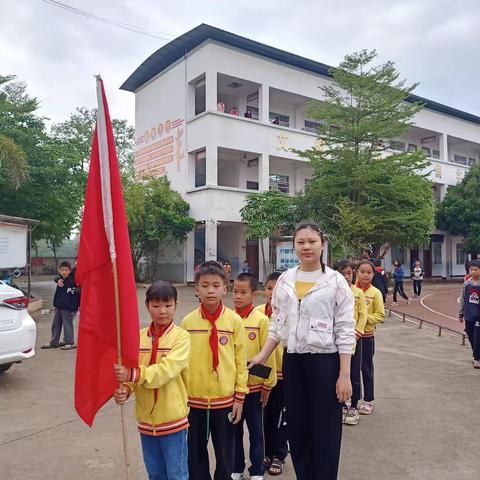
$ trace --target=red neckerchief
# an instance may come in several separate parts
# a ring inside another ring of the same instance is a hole
[[[376,267],[375,269],[377,273],[382,273],[383,270],[382,267]]]
[[[365,292],[370,288],[371,284],[368,284],[368,286],[364,288],[364,286],[363,288],[359,282],[355,285],[359,288],[364,292]]]
[[[264,312],[267,317],[270,318],[272,317],[273,311],[272,307],[270,303],[266,303],[265,306]]]
[[[155,328],[153,321],[151,322],[148,332],[148,336],[152,336],[152,350],[149,365],[155,364],[156,363],[158,348],[159,338],[163,336],[167,329],[172,325],[173,321],[169,322],[167,325],[163,325]],[[154,402],[152,407],[151,412],[152,413],[154,409],[157,402],[158,393],[158,389],[154,389]]]
[[[218,334],[216,324],[216,320],[219,318],[223,311],[223,305],[221,301],[219,305],[214,313],[209,312],[204,306],[203,303],[200,306],[200,310],[202,317],[210,322],[211,326],[211,331],[209,339],[209,344],[212,352],[213,358],[213,371],[218,374],[217,370],[219,363],[218,340]]]
[[[253,304],[249,304],[249,305],[243,308],[241,308],[235,307],[235,312],[243,319],[247,318],[253,310],[254,308]]]

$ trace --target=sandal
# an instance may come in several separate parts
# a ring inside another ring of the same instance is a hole
[[[76,345],[72,344],[66,344],[60,348],[62,349],[60,350],[68,350],[75,349],[76,347]]]
[[[40,349],[52,349],[60,347],[57,345],[53,345],[49,342],[48,342],[40,347],[42,348]]]
[[[273,458],[273,459],[268,469],[268,473],[272,476],[277,476],[282,474],[284,469],[285,463],[281,460],[277,458]]]
[[[268,470],[269,469],[272,462],[272,461],[269,457],[265,457],[263,462],[264,468]]]

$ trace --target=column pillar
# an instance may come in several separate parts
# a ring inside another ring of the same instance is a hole
[[[194,267],[195,269],[194,261],[195,239],[195,229],[194,231],[189,232],[185,241],[184,260],[186,268],[185,275],[185,282],[194,282]]]
[[[205,226],[205,260],[217,260],[217,219],[211,218],[207,218]]]
[[[445,161],[449,161],[448,152],[448,136],[445,132],[440,135],[439,147],[440,153],[440,160]]]
[[[259,89],[259,120],[265,123],[269,123],[269,85],[262,84]]]
[[[258,178],[259,187],[259,191],[267,191],[269,188],[269,156],[267,152],[263,152],[259,159]]]

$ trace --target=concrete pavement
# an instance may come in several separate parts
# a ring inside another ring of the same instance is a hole
[[[376,338],[376,409],[372,417],[362,417],[358,426],[345,429],[339,480],[469,480],[477,477],[480,470],[480,372],[472,369],[470,350],[451,337],[437,337],[430,331],[417,329],[415,325],[403,323],[392,317],[379,327]],[[102,480],[122,478],[123,459],[118,408],[110,401],[98,414],[94,428],[90,429],[81,423],[73,409],[73,386],[75,351],[38,350],[35,357],[0,377],[0,480],[58,479],[79,480],[89,479]],[[126,406],[132,479],[146,479],[133,412],[133,402]],[[191,288],[180,288],[178,319],[198,304]],[[49,339],[51,315],[36,316],[38,328],[37,346]],[[53,289],[49,281],[35,286],[36,290],[50,299]],[[283,477],[287,480],[295,478],[290,462]],[[141,304],[141,323],[146,326],[148,319]],[[138,295],[142,305],[145,291],[140,288]]]

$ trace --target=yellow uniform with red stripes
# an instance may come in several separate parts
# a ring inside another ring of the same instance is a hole
[[[151,327],[140,330],[139,367],[131,370],[128,386],[131,392],[135,392],[136,414],[139,432],[146,435],[157,436],[172,434],[188,428],[188,415],[189,411],[187,391],[188,379],[188,366],[190,350],[190,338],[187,332],[172,322],[162,335],[158,339],[158,346],[155,363],[149,365],[152,354],[154,335]]]
[[[216,409],[232,407],[234,400],[243,402],[248,391],[247,380],[248,380],[247,361],[245,345],[245,331],[240,316],[227,307],[223,307],[223,311],[215,323],[218,335],[218,344],[219,362],[217,371],[213,371],[212,364],[213,355],[209,342],[211,330],[211,325],[209,321],[203,318],[199,308],[187,315],[182,321],[181,326],[190,334],[191,342],[191,350],[189,366],[189,377],[188,394],[190,407],[202,409]]]
[[[275,364],[277,376],[277,380],[283,380],[282,365],[283,367],[283,357],[284,349],[283,344],[279,343],[275,349],[273,354],[275,358]],[[255,308],[255,311],[258,311],[266,315],[266,304],[262,304]]]
[[[367,306],[367,320],[362,337],[369,337],[374,336],[375,331],[377,323],[382,323],[385,319],[385,315],[384,304],[382,294],[376,287],[371,285],[365,290],[363,290]]]
[[[367,323],[368,318],[368,314],[366,301],[364,293],[361,289],[354,285],[351,286],[354,299],[354,318],[356,323],[355,328],[357,340],[365,333],[365,327]]]
[[[268,337],[269,325],[269,320],[267,316],[259,311],[254,309],[247,317],[243,319],[243,323],[245,331],[247,359],[251,359],[261,351]],[[270,355],[264,365],[270,367],[271,371],[268,379],[249,375],[248,380],[249,393],[257,392],[263,389],[269,391],[277,384],[277,378],[275,362],[275,355]]]

